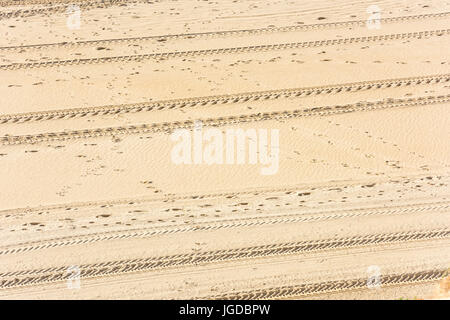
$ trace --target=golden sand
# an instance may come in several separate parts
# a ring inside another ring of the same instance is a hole
[[[372,299],[448,299],[448,269],[450,261],[450,89],[450,4],[443,1],[378,1],[375,12],[372,1],[200,1],[192,0],[95,6],[88,0],[76,1],[77,8],[64,1],[34,4],[24,0],[17,4],[3,0],[0,12],[0,214],[0,299],[193,299],[197,298]],[[190,164],[178,164],[173,159],[176,132],[189,136]],[[227,149],[226,132],[248,132],[250,139],[236,149]],[[277,152],[272,173],[262,175],[264,152]],[[195,163],[195,131],[205,140],[199,150],[202,160]],[[265,141],[263,134],[278,133],[278,145],[274,138]],[[239,149],[246,155],[242,163],[237,162]],[[236,158],[226,164],[226,151]],[[255,161],[249,160],[253,142]],[[221,144],[207,136],[223,139]]]

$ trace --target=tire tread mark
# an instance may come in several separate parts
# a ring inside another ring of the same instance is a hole
[[[323,86],[263,91],[255,92],[247,92],[236,94],[221,95],[161,101],[142,103],[111,105],[99,107],[81,108],[13,114],[0,115],[0,124],[11,123],[18,123],[36,121],[70,119],[91,116],[101,116],[114,114],[135,113],[146,111],[155,111],[181,109],[188,107],[236,103],[242,103],[250,101],[271,100],[275,100],[281,98],[295,98],[314,95],[327,94],[335,94],[345,90],[355,92],[366,90],[388,88],[393,86],[400,87],[411,85],[423,85],[433,83],[445,83],[450,82],[450,74],[442,74],[414,77],[390,79],[339,84]]]
[[[450,209],[450,203],[439,205],[434,204],[428,207],[419,207],[409,206],[389,208],[383,207],[378,208],[362,209],[358,212],[346,212],[349,210],[341,210],[348,213],[333,213],[325,215],[317,215],[317,213],[309,216],[299,215],[285,215],[271,216],[267,218],[258,217],[243,219],[244,221],[233,219],[223,220],[218,222],[213,221],[196,224],[192,226],[182,226],[185,224],[176,225],[171,227],[153,228],[146,228],[138,230],[129,231],[109,232],[80,236],[74,236],[50,239],[42,241],[33,241],[15,244],[0,250],[0,255],[15,254],[43,249],[67,246],[93,243],[101,241],[105,241],[138,238],[144,238],[161,235],[190,232],[218,230],[226,228],[247,227],[285,223],[291,223],[317,221],[375,215],[385,215],[421,212],[426,209],[436,212]]]
[[[391,108],[408,107],[430,105],[446,103],[450,100],[450,94],[446,95],[432,96],[414,98],[382,100],[374,102],[362,102],[340,106],[325,107],[304,109],[299,109],[292,111],[281,111],[251,114],[247,115],[229,116],[201,119],[204,126],[219,126],[234,125],[238,123],[248,123],[260,121],[274,120],[281,121],[293,118],[297,118],[315,116],[326,116],[345,113],[377,110]],[[195,127],[195,123],[192,119],[183,121],[156,123],[129,126],[101,128],[70,131],[43,133],[31,135],[7,136],[0,137],[0,145],[10,145],[33,144],[42,142],[61,141],[65,141],[75,139],[83,139],[104,136],[126,135],[148,133],[169,133],[176,129],[191,129]]]
[[[121,43],[154,40],[187,39],[206,37],[225,36],[248,35],[284,32],[315,30],[320,30],[330,28],[339,28],[343,27],[366,26],[366,20],[350,20],[352,21],[337,22],[314,24],[267,28],[233,30],[210,32],[175,34],[151,36],[136,37],[94,40],[81,41],[75,42],[66,42],[28,45],[18,46],[0,47],[0,50],[11,50],[31,48],[40,49],[50,47],[79,46],[88,45],[98,45],[112,43]],[[450,12],[440,12],[442,13],[424,14],[385,18],[381,18],[380,21],[383,24],[416,20],[441,18],[450,16]],[[74,3],[74,1],[63,0],[60,2],[66,2]]]
[[[323,282],[311,283],[288,286],[274,287],[249,291],[244,291],[198,298],[193,299],[232,300],[246,300],[269,299],[277,299],[301,296],[306,296],[329,293],[334,293],[342,291],[358,290],[367,288],[367,278],[357,278],[359,279],[342,280],[338,280]],[[435,269],[408,273],[385,275],[381,276],[381,286],[403,285],[434,281],[445,278],[448,274],[448,269]]]
[[[428,231],[413,231],[390,234],[381,234],[324,240],[319,240],[285,243],[215,251],[211,251],[155,257],[113,261],[101,263],[80,265],[81,278],[105,276],[173,267],[232,261],[245,259],[266,257],[306,252],[313,252],[332,249],[340,249],[362,247],[371,244],[386,244],[411,241],[438,239],[444,239],[450,237],[450,228]],[[16,271],[0,273],[0,289],[53,282],[66,280],[66,267],[61,266],[52,268]]]
[[[0,65],[0,70],[15,70],[35,68],[75,65],[82,65],[98,63],[141,61],[151,59],[164,59],[186,57],[205,56],[219,54],[229,54],[255,52],[265,52],[273,50],[280,50],[304,48],[311,48],[334,45],[361,43],[393,40],[420,39],[450,34],[450,29],[442,29],[438,30],[434,30],[393,34],[337,39],[288,43],[240,47],[183,51],[179,51],[160,53],[153,53],[95,58],[85,58],[66,60],[60,60],[43,62],[21,63],[13,63],[4,65]]]

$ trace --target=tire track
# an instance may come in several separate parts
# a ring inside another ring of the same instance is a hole
[[[310,185],[306,187],[303,185],[274,188],[268,189],[264,188],[254,189],[246,189],[238,191],[225,191],[220,192],[203,194],[196,193],[192,194],[167,194],[163,197],[157,198],[128,198],[104,201],[79,202],[67,203],[59,205],[52,205],[33,207],[28,207],[0,210],[0,215],[9,215],[59,210],[68,210],[74,208],[85,208],[102,207],[118,205],[132,205],[153,202],[159,202],[166,203],[172,201],[199,200],[222,197],[231,198],[238,196],[242,196],[278,193],[282,192],[289,194],[300,191],[325,190],[335,188],[360,187],[369,184],[387,183],[391,182],[400,183],[408,183],[412,181],[419,181],[430,178],[440,180],[444,177],[448,179],[448,172],[443,172],[439,174],[420,174],[407,177],[409,178],[401,177],[399,181],[393,176],[389,180],[381,179],[375,179],[356,181],[355,180],[349,181],[338,182],[331,184],[315,185],[312,190]],[[352,211],[358,209],[347,209],[347,211]]]
[[[359,278],[348,280],[339,280],[287,286],[275,287],[263,289],[218,295],[193,299],[235,300],[276,299],[320,294],[362,289],[367,289],[367,278]],[[435,269],[416,272],[385,275],[381,275],[381,287],[389,286],[413,284],[441,280],[448,275],[448,269]]]
[[[100,0],[96,1],[88,0],[84,1],[80,0],[76,0],[74,1],[57,1],[54,6],[53,1],[47,1],[47,3],[43,3],[46,1],[39,1],[31,3],[27,3],[26,1],[21,1],[21,5],[53,5],[53,6],[31,9],[19,9],[7,12],[0,12],[0,20],[12,18],[24,18],[33,16],[41,14],[58,13],[65,13],[67,9],[67,5],[70,5],[74,3],[81,9],[84,10],[95,8],[106,8],[117,5],[125,5],[137,3],[150,3],[146,0]],[[7,2],[2,2],[3,6],[12,5],[10,4],[19,5],[14,1],[9,1]],[[153,2],[159,1],[158,0],[154,0]]]
[[[250,92],[192,98],[150,102],[102,106],[100,107],[80,108],[13,114],[0,115],[0,124],[13,123],[80,118],[90,116],[99,116],[153,111],[172,110],[195,107],[222,104],[228,104],[294,98],[326,94],[335,94],[343,92],[357,92],[361,91],[382,89],[394,87],[399,87],[445,83],[450,82],[450,73],[433,75],[369,81],[310,87]]]
[[[37,250],[68,246],[88,244],[102,241],[119,240],[137,238],[146,238],[159,235],[194,232],[199,231],[208,231],[224,229],[290,223],[307,222],[377,215],[383,215],[404,214],[429,211],[436,212],[447,211],[450,207],[450,202],[431,203],[388,207],[366,208],[362,208],[350,210],[337,210],[329,212],[321,213],[316,212],[312,214],[305,213],[301,214],[287,214],[273,215],[266,217],[240,218],[216,220],[197,223],[187,226],[183,223],[170,226],[137,229],[124,231],[114,231],[77,236],[73,236],[34,241],[25,242],[4,247],[0,251],[0,256],[3,255],[15,254]]]
[[[82,65],[103,63],[126,62],[133,62],[153,59],[158,60],[174,58],[203,56],[225,54],[233,54],[255,52],[264,52],[276,50],[283,50],[305,48],[313,48],[325,46],[339,45],[361,43],[368,43],[393,40],[418,39],[423,39],[436,36],[441,36],[450,34],[450,29],[436,30],[371,36],[346,38],[340,39],[313,41],[263,45],[227,48],[180,51],[161,53],[154,53],[106,57],[94,58],[86,58],[43,62],[21,63],[15,63],[4,65],[0,65],[0,70],[17,70],[35,68],[62,66]]]
[[[52,43],[28,45],[16,46],[0,47],[0,51],[7,50],[39,49],[81,46],[92,45],[92,46],[134,42],[154,40],[157,41],[163,41],[181,39],[195,39],[207,37],[208,38],[234,36],[245,36],[265,34],[315,30],[350,27],[366,27],[367,20],[352,20],[351,21],[324,23],[304,25],[296,25],[281,27],[246,29],[211,32],[190,33],[161,35],[137,37],[120,38],[67,42]],[[426,19],[431,19],[446,18],[450,16],[450,12],[444,12],[440,13],[415,15],[397,17],[385,18],[380,19],[380,23],[385,24],[400,22],[421,20]]]
[[[401,99],[391,99],[374,102],[361,102],[353,104],[310,108],[291,111],[270,112],[236,116],[229,116],[214,118],[198,119],[206,126],[219,127],[217,126],[235,125],[239,123],[248,123],[260,121],[275,120],[281,121],[293,118],[297,118],[315,116],[326,116],[361,111],[367,111],[391,108],[408,107],[430,105],[445,103],[450,101],[450,95],[446,95]],[[54,132],[30,135],[8,136],[4,136],[0,137],[0,144],[5,146],[10,145],[33,144],[42,142],[61,141],[98,137],[150,133],[169,133],[176,129],[191,129],[195,127],[195,120],[186,120],[184,121],[168,122],[126,126],[79,130],[59,132]]]
[[[423,240],[444,239],[450,237],[450,229],[427,231],[415,231],[344,238],[284,243],[280,244],[274,244],[232,249],[173,255],[159,257],[141,258],[129,260],[112,261],[100,263],[80,265],[80,278],[89,278],[122,274],[126,273],[174,267],[187,266],[208,263],[225,262],[246,259],[321,251],[335,249],[362,247],[374,245],[389,244]],[[67,280],[66,266],[42,269],[26,270],[0,273],[0,289],[49,283]]]
[[[39,5],[46,5],[65,4],[69,5],[75,3],[85,3],[89,2],[90,3],[105,2],[105,0],[99,0],[95,1],[91,0],[16,0],[2,0],[0,3],[0,7],[16,6]],[[128,3],[139,2],[140,0],[127,0],[129,1],[121,0],[123,1],[117,0],[109,0],[108,2],[126,2]],[[160,0],[154,0],[151,2],[160,2]],[[149,1],[144,0],[140,2],[147,2]]]

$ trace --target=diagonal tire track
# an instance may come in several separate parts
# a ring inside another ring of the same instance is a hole
[[[350,21],[323,23],[303,25],[296,25],[279,27],[248,29],[193,33],[173,34],[149,36],[121,38],[67,42],[51,43],[28,45],[16,46],[0,47],[0,51],[3,50],[41,49],[56,47],[67,47],[91,45],[105,45],[115,43],[123,43],[143,41],[154,40],[164,41],[172,39],[189,39],[207,37],[232,36],[252,35],[288,32],[301,31],[330,29],[333,28],[356,27],[365,27],[368,20],[351,20]],[[429,19],[446,18],[450,16],[450,12],[440,12],[442,13],[425,14],[383,18],[379,19],[380,23],[382,24]],[[61,2],[67,1],[74,4],[74,1],[62,0]]]
[[[129,113],[134,113],[150,111],[173,110],[193,107],[222,104],[241,103],[252,101],[259,101],[283,99],[303,97],[326,94],[335,94],[343,92],[355,92],[388,88],[445,83],[450,82],[450,74],[443,74],[424,76],[368,81],[312,87],[250,92],[235,94],[222,95],[162,101],[104,106],[100,107],[81,108],[13,114],[0,115],[0,124],[52,120],[79,118],[90,116],[98,116]]]
[[[450,34],[450,29],[442,29],[440,30],[434,30],[383,35],[359,37],[313,41],[250,46],[214,49],[169,52],[163,53],[153,53],[95,58],[86,58],[43,62],[23,63],[16,63],[0,65],[0,70],[17,70],[35,68],[66,66],[121,62],[133,62],[151,59],[165,59],[186,57],[204,56],[222,54],[235,54],[253,52],[264,52],[276,50],[284,50],[306,48],[315,48],[325,46],[342,45],[360,43],[369,43],[383,41],[414,39],[423,39],[436,36],[441,36]]]
[[[0,256],[3,255],[15,254],[44,249],[60,247],[93,243],[103,241],[137,238],[144,238],[161,235],[191,232],[219,230],[229,228],[246,227],[287,223],[307,222],[356,217],[375,215],[382,215],[403,214],[428,211],[435,212],[447,211],[450,207],[450,203],[446,202],[442,203],[436,203],[418,204],[403,206],[385,207],[361,209],[351,211],[347,210],[335,211],[323,215],[314,213],[314,215],[296,214],[282,215],[266,217],[260,217],[237,219],[227,219],[219,221],[212,221],[197,223],[191,226],[186,226],[182,224],[171,226],[138,229],[127,231],[115,231],[87,235],[83,236],[73,236],[20,243],[0,249]]]
[[[450,228],[428,231],[415,231],[387,234],[382,234],[344,238],[284,243],[224,250],[210,251],[186,254],[115,261],[93,264],[80,265],[81,277],[86,278],[101,276],[107,276],[132,272],[145,271],[164,268],[194,265],[208,263],[221,262],[281,255],[311,252],[334,249],[340,249],[360,247],[371,245],[387,244],[411,241],[427,240],[448,238],[450,234]],[[61,266],[44,269],[26,270],[0,273],[0,289],[29,285],[34,285],[67,280],[66,266]]]
[[[450,102],[450,95],[446,95],[401,99],[391,99],[374,102],[362,102],[354,104],[320,107],[305,109],[299,109],[292,111],[285,111],[261,113],[246,115],[201,119],[204,126],[218,126],[235,125],[239,123],[248,123],[260,121],[274,120],[281,121],[293,118],[297,118],[315,116],[324,116],[361,111],[368,111],[391,108],[408,107],[439,104]],[[147,133],[169,133],[176,129],[191,129],[195,127],[195,121],[191,120],[182,121],[158,123],[127,126],[102,128],[37,134],[32,135],[6,136],[0,137],[0,145],[16,145],[55,141],[65,141],[75,139],[82,139],[105,136],[125,135]]]
[[[198,298],[193,299],[235,300],[275,299],[331,293],[345,291],[363,289],[367,289],[367,278],[357,278],[359,279],[341,280],[303,284],[292,286],[287,286],[275,287],[250,291],[245,291]],[[448,269],[436,269],[407,273],[385,275],[381,276],[381,286],[403,285],[440,280],[448,275]]]

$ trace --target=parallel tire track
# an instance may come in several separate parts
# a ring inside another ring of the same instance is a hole
[[[55,47],[67,47],[91,45],[104,45],[118,43],[124,43],[154,40],[164,41],[178,39],[196,39],[206,37],[244,36],[264,34],[314,30],[348,27],[359,27],[366,26],[367,20],[353,20],[351,21],[337,22],[279,27],[265,28],[233,30],[210,32],[174,34],[173,34],[137,37],[119,38],[81,41],[52,43],[29,45],[0,47],[0,51],[5,50],[41,49]],[[417,20],[445,18],[450,16],[450,12],[443,12],[441,13],[414,15],[397,17],[385,18],[380,19],[380,23],[384,24]]]
[[[402,206],[371,208],[364,209],[332,211],[325,214],[313,213],[315,214],[288,214],[265,217],[259,217],[235,219],[227,219],[216,221],[211,221],[198,223],[188,226],[181,224],[169,226],[130,230],[126,231],[114,231],[85,235],[56,238],[39,241],[32,241],[15,244],[0,250],[0,255],[14,254],[44,249],[93,243],[101,241],[106,241],[137,238],[145,238],[154,236],[181,233],[201,231],[209,231],[230,228],[246,227],[278,224],[316,221],[376,215],[406,214],[411,213],[432,211],[434,212],[447,211],[450,207],[450,203],[444,201],[443,203],[419,204]]]
[[[151,4],[155,2],[160,2],[160,0],[94,0],[57,0],[53,1],[49,0],[24,0],[20,1],[6,0],[4,1],[0,1],[0,7],[35,5],[49,5],[49,7],[34,9],[19,9],[7,12],[0,13],[0,19],[17,18],[21,18],[28,17],[40,14],[53,13],[64,13],[67,5],[76,4],[82,9],[99,8],[107,8],[116,5],[125,5],[139,3],[147,3]],[[381,18],[380,22],[384,24],[394,22],[417,20],[429,18],[435,18],[445,16],[446,12],[442,13],[426,14],[408,16]],[[350,26],[366,26],[366,20],[353,20],[351,21],[317,24],[298,26],[291,26],[293,27],[306,28],[310,26],[313,28]]]
[[[246,115],[200,119],[204,126],[212,126],[214,127],[261,121],[274,120],[281,121],[293,118],[307,117],[312,116],[324,116],[361,111],[366,111],[393,108],[419,106],[445,103],[450,101],[450,94],[448,95],[433,96],[403,99],[391,99],[374,102],[363,102],[352,104],[335,106],[319,107],[289,111],[271,112]],[[75,139],[81,139],[97,137],[149,133],[169,133],[176,129],[191,129],[195,127],[195,121],[191,120],[181,121],[114,127],[69,131],[45,133],[32,135],[8,136],[0,137],[0,145],[10,145],[31,144],[43,142],[58,141],[65,141]]]
[[[70,1],[57,1],[57,3],[51,3],[54,1],[47,1],[46,3],[43,1],[39,1],[31,3],[27,3],[27,1],[21,1],[20,5],[51,5],[47,7],[30,9],[20,9],[7,12],[0,12],[0,20],[12,18],[22,18],[34,16],[39,14],[60,13],[65,13],[68,5],[76,4],[80,9],[85,10],[93,8],[107,8],[116,5],[124,5],[136,3],[144,3],[150,1],[144,0],[99,0],[95,1],[89,0],[84,1],[80,0],[75,0],[74,2]],[[19,5],[14,1],[9,1],[8,2],[4,2],[0,3],[4,6],[13,5]]]
[[[124,2],[128,3],[139,2],[139,1],[144,2],[149,2],[146,0],[90,0],[2,0],[0,3],[0,7],[15,6],[46,5],[65,4],[69,5],[75,3],[87,3],[110,2],[115,2],[119,3]],[[159,0],[154,0],[151,2],[159,2]]]
[[[81,278],[88,278],[113,275],[164,268],[194,265],[217,262],[222,262],[263,257],[321,251],[325,250],[350,248],[424,240],[443,239],[450,237],[450,228],[430,231],[413,231],[400,233],[382,234],[345,238],[284,243],[233,249],[202,252],[158,257],[142,258],[130,260],[113,261],[94,264],[79,265]],[[63,281],[67,279],[67,266],[51,267],[44,269],[26,270],[0,273],[0,289]]]
[[[97,116],[165,110],[173,110],[194,107],[211,105],[237,103],[294,98],[326,94],[337,94],[343,92],[356,92],[368,90],[373,90],[389,88],[444,83],[450,82],[450,74],[440,74],[435,75],[368,81],[302,88],[285,89],[243,93],[235,94],[221,95],[162,101],[127,104],[113,105],[98,107],[66,109],[48,111],[13,114],[0,115],[0,124],[9,123],[18,123],[36,121],[68,119],[75,118],[80,118],[90,116]]]
[[[367,289],[367,278],[358,278],[360,279],[343,280],[339,280],[288,286],[275,287],[263,289],[211,296],[197,299],[235,300],[277,299],[291,297],[313,295],[361,289]],[[381,286],[405,285],[425,282],[436,281],[445,278],[448,274],[448,269],[435,269],[416,272],[385,275],[381,276]]]
[[[69,210],[73,208],[84,208],[103,207],[119,205],[132,205],[153,202],[167,203],[169,201],[174,201],[197,200],[213,198],[234,198],[237,196],[243,196],[263,194],[267,195],[275,193],[284,193],[288,194],[307,191],[318,190],[325,190],[334,188],[363,187],[368,184],[378,183],[399,182],[408,183],[412,181],[418,181],[427,178],[441,180],[443,177],[448,178],[449,173],[444,171],[440,174],[436,173],[430,176],[430,174],[421,174],[410,176],[406,180],[404,177],[399,180],[392,178],[387,180],[383,179],[357,181],[353,180],[342,183],[337,182],[332,184],[327,184],[316,186],[312,189],[303,185],[299,186],[293,186],[274,188],[267,188],[247,189],[236,191],[225,191],[213,193],[207,193],[201,194],[197,193],[191,194],[166,194],[165,196],[157,198],[128,198],[104,201],[77,202],[67,203],[59,205],[51,205],[32,207],[25,207],[12,209],[0,210],[0,215],[8,215],[32,213],[45,211],[64,210]],[[346,211],[352,211],[360,209],[346,209]]]
[[[303,48],[312,48],[326,46],[385,41],[394,40],[417,39],[422,39],[437,36],[441,36],[450,34],[450,29],[443,29],[441,30],[436,30],[393,34],[373,36],[357,37],[338,39],[288,43],[264,45],[250,46],[227,48],[169,52],[163,53],[153,53],[134,55],[114,56],[110,57],[88,58],[28,63],[15,63],[4,65],[0,65],[0,70],[15,70],[35,68],[63,66],[81,65],[92,64],[122,62],[133,62],[154,59],[160,60],[165,59],[185,57],[205,56],[223,54],[233,54],[255,52],[265,52],[275,50],[283,50]]]

